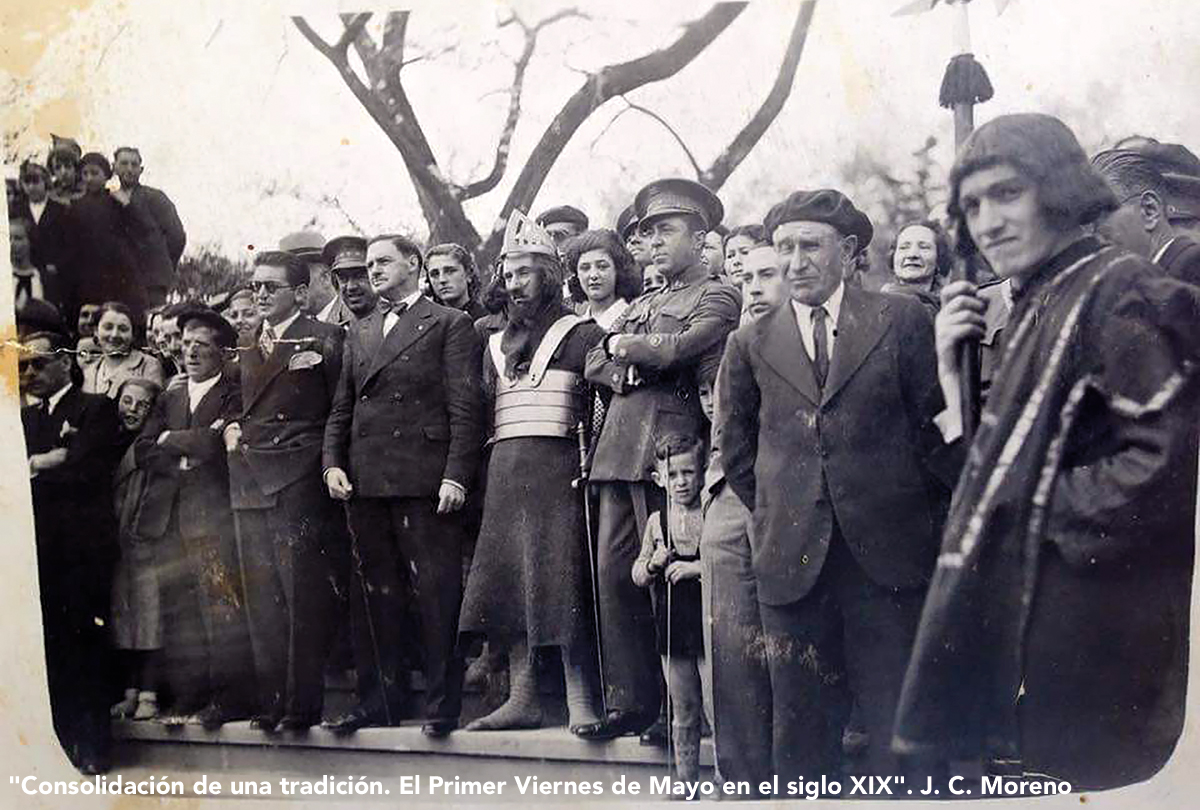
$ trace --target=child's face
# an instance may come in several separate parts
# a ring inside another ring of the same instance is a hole
[[[714,420],[714,393],[711,383],[707,382],[701,382],[698,387],[698,394],[701,407],[706,418],[711,422]]]
[[[703,471],[696,449],[685,453],[670,455],[668,460],[656,460],[656,481],[665,488],[672,503],[682,506],[691,506],[696,500],[699,494],[703,477]]]

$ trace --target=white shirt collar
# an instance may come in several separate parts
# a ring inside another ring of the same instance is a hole
[[[270,325],[276,338],[283,336],[290,327],[300,316],[301,312],[298,310],[293,315],[278,324]]]
[[[405,309],[411,308],[422,295],[420,288],[397,302],[393,302],[393,308],[399,308],[402,304]],[[396,314],[394,312],[389,312],[389,314]]]
[[[198,383],[194,382],[189,378],[187,382],[187,388],[189,400],[189,408],[191,412],[194,412],[200,402],[209,391],[220,381],[223,374],[220,373],[207,380]]]
[[[46,400],[48,404],[48,412],[53,413],[58,404],[72,387],[72,383],[68,382],[66,385]]]
[[[338,295],[335,295],[323,309],[317,314],[316,319],[321,322],[328,323],[330,322],[330,318],[334,308],[338,301]]]
[[[595,323],[606,331],[610,331],[615,323],[624,313],[628,309],[629,303],[623,298],[619,297],[611,304],[607,310],[599,314],[593,314],[590,303],[587,311]]]
[[[47,205],[48,198],[42,200],[40,203],[36,203],[30,200],[29,203],[30,210],[36,224],[40,224],[40,220]]]
[[[1176,239],[1178,237],[1172,237],[1163,244],[1155,254],[1152,259],[1153,263],[1158,264],[1167,250]]]
[[[824,308],[828,316],[828,323],[835,328],[838,320],[845,287],[844,282],[839,282],[837,287],[825,302],[819,305]],[[811,324],[811,311],[816,308],[791,299],[792,304],[798,323]]]

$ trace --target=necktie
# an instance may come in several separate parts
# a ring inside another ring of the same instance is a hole
[[[264,323],[260,334],[259,343],[259,347],[264,360],[270,357],[274,350],[276,341],[276,337],[273,329],[269,323]]]
[[[811,314],[813,330],[814,360],[814,366],[819,386],[823,388],[828,373],[830,360],[829,356],[828,335],[826,328],[827,313],[823,306],[819,306],[812,309]]]

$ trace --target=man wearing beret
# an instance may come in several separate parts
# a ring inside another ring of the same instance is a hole
[[[163,601],[169,608],[164,615],[165,674],[175,701],[168,714],[182,717],[194,713],[207,729],[248,715],[253,704],[253,667],[230,502],[228,470],[221,430],[241,411],[241,391],[236,377],[225,372],[224,354],[236,345],[237,333],[216,311],[197,305],[179,314],[186,385],[170,387],[161,394],[134,448],[137,464],[149,474],[136,529],[141,537],[158,540]]]
[[[538,225],[542,226],[553,239],[557,249],[561,255],[566,241],[588,229],[589,219],[584,212],[570,205],[562,205],[550,208],[542,212],[535,220]]]
[[[649,255],[639,230],[636,209],[632,203],[620,213],[615,229],[625,243],[640,270],[644,269],[650,262]]]
[[[718,439],[729,485],[753,513],[750,541],[773,696],[773,763],[776,774],[837,775],[841,768],[841,739],[852,698],[857,700],[871,742],[863,772],[882,776],[904,773],[887,746],[905,667],[938,545],[948,493],[929,462],[944,445],[933,418],[941,409],[931,320],[916,300],[869,292],[845,284],[843,277],[872,236],[871,222],[840,191],[796,191],[771,209],[764,223],[785,273],[791,301],[737,330],[729,339],[718,377]]]
[[[308,281],[308,265],[289,252],[273,250],[258,253],[250,286],[263,319],[257,344],[237,349],[243,409],[224,429],[245,596],[259,690],[259,705],[251,726],[271,733],[279,726],[302,732],[321,720],[325,666],[336,624],[336,583],[346,575],[336,569],[345,518],[326,496],[321,480],[321,442],[341,369],[343,330],[317,321],[302,313],[299,306]]]
[[[635,198],[637,217],[653,263],[669,281],[667,288],[638,298],[613,326],[613,333],[589,352],[584,374],[589,381],[611,391],[611,401],[593,459],[590,478],[598,488],[598,563],[602,639],[609,714],[605,720],[576,730],[581,736],[600,740],[646,729],[655,719],[660,703],[658,663],[649,597],[628,575],[637,556],[648,516],[657,509],[661,491],[650,485],[655,438],[673,430],[699,436],[704,420],[697,392],[694,370],[709,357],[720,354],[727,334],[737,325],[741,309],[739,291],[711,278],[700,259],[705,233],[723,217],[723,206],[713,193],[695,181],[666,178],[644,187]]]
[[[1200,284],[1200,197],[1200,159],[1182,145],[1161,143],[1151,138],[1134,137],[1125,139],[1116,147],[1093,156],[1092,163],[1115,193],[1120,205],[1100,225],[1101,233],[1115,243],[1160,265],[1169,275],[1192,284]]]
[[[335,321],[346,327],[371,314],[376,308],[378,296],[370,284],[366,266],[366,254],[367,240],[359,236],[342,236],[332,240],[324,246],[323,260],[328,267],[333,286],[337,293],[341,313],[332,316]]]

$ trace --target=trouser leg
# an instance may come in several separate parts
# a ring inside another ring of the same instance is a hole
[[[350,501],[349,516],[351,540],[350,611],[359,705],[393,723],[400,719],[406,688],[401,662],[403,647],[416,642],[404,633],[403,618],[408,599],[409,581],[392,525],[392,515],[388,500],[379,498],[357,498]]]
[[[290,618],[283,584],[281,552],[282,538],[277,537],[269,516],[269,510],[245,509],[235,511],[237,542],[250,643],[258,691],[257,711],[263,715],[282,716],[286,687]]]
[[[772,709],[770,673],[767,666],[755,577],[752,570],[748,534],[750,513],[728,486],[719,492],[706,511],[701,545],[702,587],[706,615],[705,640],[711,674],[711,700],[715,752],[718,770],[723,780],[748,782],[754,788],[771,777]]]
[[[597,545],[601,625],[608,709],[634,711],[653,716],[660,704],[659,678],[654,633],[654,622],[648,592],[632,583],[631,570],[640,550],[645,517],[639,525],[634,489],[644,498],[645,485],[640,483],[605,482],[598,484],[598,529]]]
[[[457,634],[462,596],[461,562],[463,541],[462,517],[456,513],[438,515],[433,499],[408,498],[392,500],[392,523],[396,530],[402,556],[407,561],[420,618],[422,648],[425,652],[426,718],[441,720],[457,719],[461,710],[461,694],[464,666],[457,642]]]

